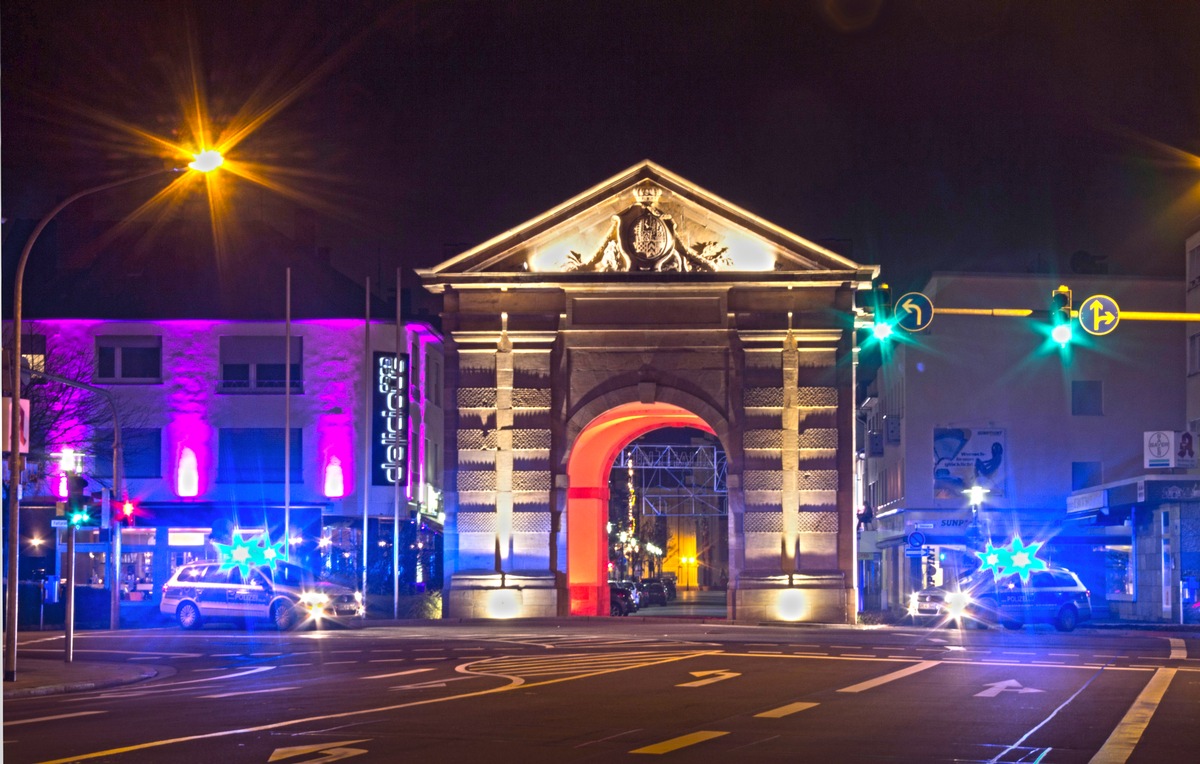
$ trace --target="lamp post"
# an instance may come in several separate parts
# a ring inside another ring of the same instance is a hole
[[[11,415],[9,419],[9,537],[8,541],[6,621],[4,656],[4,682],[15,681],[17,648],[19,521],[19,491],[21,480],[22,460],[19,450],[20,431],[17,414],[20,410],[21,336],[23,277],[29,256],[36,241],[44,229],[59,212],[78,199],[111,189],[160,175],[178,172],[182,169],[173,167],[141,174],[132,177],[87,188],[64,199],[38,222],[23,248],[14,273],[12,361],[10,368]],[[219,152],[209,150],[196,155],[188,167],[199,172],[208,172],[220,166],[223,160]]]

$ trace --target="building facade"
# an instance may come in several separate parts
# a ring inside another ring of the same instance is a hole
[[[1146,469],[1143,456],[1146,431],[1182,429],[1185,421],[1183,329],[1179,322],[1122,320],[1111,333],[1091,337],[1075,320],[1073,341],[1062,347],[1050,337],[1051,292],[1063,284],[1072,290],[1076,310],[1091,295],[1108,295],[1125,311],[1178,311],[1184,306],[1178,281],[1089,275],[936,274],[922,290],[934,305],[934,318],[926,330],[898,337],[887,349],[860,413],[864,434],[859,453],[864,502],[873,516],[860,533],[860,566],[864,604],[902,614],[911,593],[929,584],[951,583],[979,565],[974,553],[990,542],[999,547],[1016,538],[1041,544],[1041,558],[1076,571],[1091,591],[1095,608],[1114,617],[1164,619],[1161,557],[1140,551],[1152,515],[1159,524],[1166,494],[1156,489],[1177,478],[1168,470]],[[1033,309],[1033,316],[1001,316],[995,309]],[[977,486],[986,491],[976,506],[965,491]],[[1177,570],[1171,591],[1180,593]],[[1156,546],[1162,536],[1161,525],[1154,530]]]
[[[76,582],[109,589],[115,576],[126,600],[153,602],[175,568],[192,560],[214,557],[213,540],[227,541],[233,532],[266,533],[274,541],[288,539],[289,556],[358,588],[391,591],[393,579],[413,588],[440,577],[439,540],[443,438],[441,338],[426,324],[340,319],[302,320],[293,322],[192,320],[117,321],[74,319],[34,319],[24,323],[23,360],[35,372],[24,388],[33,402],[31,455],[24,472],[20,533],[22,577],[62,578],[65,569],[60,510],[66,487],[58,453],[77,451],[89,494],[108,495],[120,506],[127,498],[133,509],[132,523],[122,528],[120,568],[114,570],[110,531],[84,528],[77,532]],[[117,421],[102,398],[56,383],[55,376],[85,383],[110,394]],[[122,480],[114,477],[114,430],[120,426]],[[398,540],[406,547],[392,565],[391,550]]]

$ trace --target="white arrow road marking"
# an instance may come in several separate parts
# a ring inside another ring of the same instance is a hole
[[[337,743],[331,743],[281,748],[275,749],[268,761],[273,762],[305,754],[319,752],[333,754],[349,754],[347,755],[338,755],[334,758],[327,757],[319,759],[308,760],[305,764],[313,764],[317,762],[325,762],[348,758],[366,752],[366,750],[345,748],[347,746],[368,741],[371,739],[362,739]]]
[[[733,672],[726,670],[711,670],[705,671],[688,672],[695,677],[709,677],[709,678],[691,682],[675,685],[678,687],[700,687],[740,676],[740,673]]]
[[[5,727],[42,722],[91,715],[109,713],[106,711],[87,711],[81,712],[65,714],[14,721],[7,721],[2,725]]]
[[[1002,693],[1008,691],[1020,693],[1041,693],[1045,690],[1022,686],[1017,680],[1011,679],[994,683],[986,684],[987,689],[975,694],[975,697],[986,697],[993,698],[998,696]]]
[[[383,674],[361,677],[364,679],[380,679],[425,672],[433,671],[435,669],[429,668],[418,668],[392,673]]]
[[[298,685],[290,687],[282,687],[243,691],[237,691],[224,693],[198,696],[203,699],[210,699],[225,698],[246,695],[269,693],[299,689]]]

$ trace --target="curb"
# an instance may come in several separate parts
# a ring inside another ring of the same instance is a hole
[[[141,674],[136,676],[57,684],[9,690],[5,690],[3,694],[4,700],[79,692],[83,692],[134,683],[158,677],[158,671],[150,667],[144,667]]]

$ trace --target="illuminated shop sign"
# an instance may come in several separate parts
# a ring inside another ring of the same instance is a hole
[[[407,412],[408,356],[375,352],[373,366],[372,421],[372,484],[377,486],[398,484],[407,485]]]

